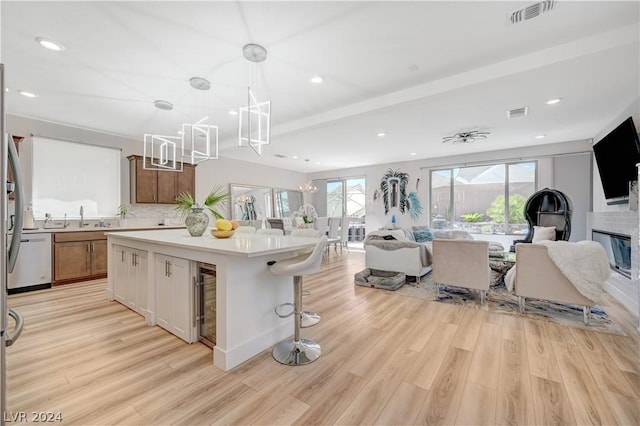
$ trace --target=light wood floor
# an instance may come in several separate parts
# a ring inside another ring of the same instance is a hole
[[[355,252],[337,258],[333,253],[321,272],[304,281],[312,295],[305,297],[305,305],[322,313],[322,321],[302,334],[321,343],[323,354],[315,363],[301,367],[287,367],[274,362],[268,350],[226,374],[212,365],[212,351],[201,344],[188,345],[157,327],[148,327],[139,315],[104,297],[105,281],[75,284],[10,297],[9,304],[25,315],[26,325],[23,335],[8,351],[8,408],[12,413],[41,411],[60,412],[65,424],[283,424],[563,424],[640,424],[640,377],[638,337],[629,314],[610,300],[605,307],[619,321],[630,337],[602,334],[514,317],[400,296],[391,292],[353,286],[353,274],[363,268],[364,254]]]

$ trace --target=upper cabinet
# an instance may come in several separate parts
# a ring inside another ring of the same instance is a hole
[[[143,167],[144,158],[141,156],[133,155],[128,157],[130,164],[130,187],[131,203],[175,204],[175,199],[181,193],[186,191],[195,196],[195,166],[188,164],[183,164],[183,171],[181,172],[148,170]]]

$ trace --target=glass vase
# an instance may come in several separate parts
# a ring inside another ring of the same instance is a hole
[[[204,232],[207,228],[209,222],[209,218],[202,208],[192,207],[186,217],[185,222],[186,227],[189,232],[191,236],[196,237],[202,236]]]

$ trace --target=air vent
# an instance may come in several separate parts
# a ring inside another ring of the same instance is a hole
[[[528,111],[528,107],[522,107],[520,108],[513,109],[511,110],[507,110],[507,118],[511,119],[514,118],[522,117],[527,115]]]
[[[286,155],[278,154],[274,154],[275,157],[282,158],[287,158],[287,156]]]
[[[511,24],[515,24],[537,17],[542,14],[550,11],[554,6],[555,0],[544,0],[516,10],[510,13],[509,17]]]

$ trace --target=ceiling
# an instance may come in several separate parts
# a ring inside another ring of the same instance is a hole
[[[7,113],[120,135],[141,141],[144,133],[175,135],[182,122],[194,122],[206,116],[220,128],[220,155],[305,172],[310,172],[593,138],[640,95],[640,1],[556,1],[551,11],[515,25],[508,22],[509,13],[534,2],[339,1],[305,2],[17,2],[1,1],[2,61],[6,66]],[[271,141],[260,157],[250,149],[237,147],[238,119],[227,112],[246,104],[249,84],[259,100],[272,100]],[[490,131],[488,138],[469,144],[442,144],[443,137],[467,130]],[[242,47],[249,42],[262,44],[268,51],[267,60],[257,65],[243,58]],[[36,36],[55,40],[66,47],[61,53],[43,49],[35,40]],[[188,84],[193,76],[208,78],[213,89],[198,92]],[[506,110],[527,106],[528,116],[508,119]],[[175,104],[172,111],[158,110],[152,103],[159,98]],[[38,97],[31,99],[21,96],[17,90],[33,91]],[[321,85],[309,82],[315,74],[325,78]],[[563,98],[557,105],[545,105],[545,100]]]

